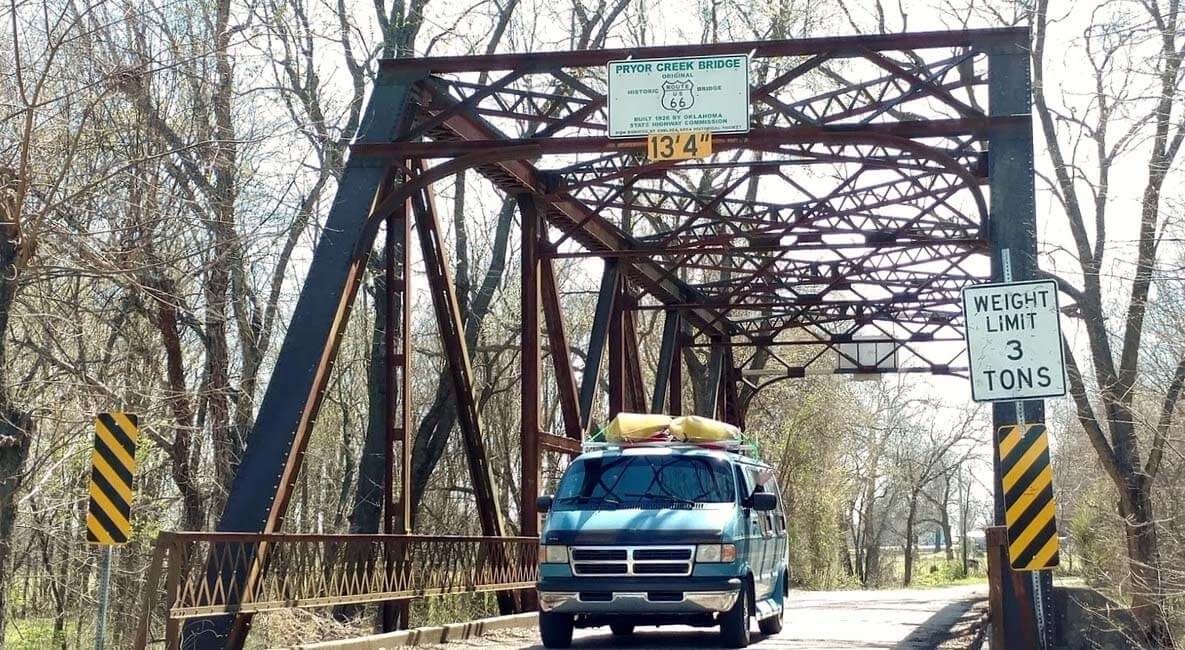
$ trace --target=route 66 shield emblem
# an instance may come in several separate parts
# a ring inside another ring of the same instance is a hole
[[[671,111],[678,112],[691,108],[694,103],[694,93],[693,95],[694,83],[690,80],[682,81],[664,81],[662,85],[662,90],[661,105],[666,109]]]

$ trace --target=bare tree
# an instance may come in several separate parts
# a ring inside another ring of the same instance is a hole
[[[1163,388],[1159,418],[1144,428],[1136,412],[1146,366],[1142,361],[1151,343],[1145,327],[1151,289],[1160,271],[1158,260],[1166,217],[1166,186],[1185,138],[1181,65],[1182,47],[1179,0],[1147,0],[1122,6],[1106,3],[1097,6],[1081,42],[1094,87],[1082,110],[1062,110],[1049,98],[1058,86],[1046,75],[1051,64],[1047,43],[1051,26],[1049,0],[1038,0],[1031,15],[1034,105],[1053,175],[1048,181],[1072,236],[1073,277],[1058,277],[1061,290],[1073,298],[1075,311],[1086,333],[1088,349],[1080,361],[1076,349],[1066,343],[1070,387],[1079,420],[1119,495],[1118,510],[1125,523],[1126,548],[1131,572],[1133,613],[1145,628],[1149,643],[1161,647],[1173,646],[1165,599],[1153,488],[1161,468],[1167,438],[1185,382],[1185,355],[1177,361],[1170,382]],[[1108,278],[1107,254],[1116,250],[1118,221],[1109,212],[1121,163],[1128,170],[1136,156],[1144,156],[1145,173],[1129,279]],[[1110,299],[1126,283],[1127,303],[1117,310]]]

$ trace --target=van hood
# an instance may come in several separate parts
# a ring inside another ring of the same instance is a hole
[[[727,503],[715,504],[699,504],[695,508],[681,509],[662,509],[622,508],[607,510],[562,510],[549,513],[542,539],[545,544],[581,545],[674,544],[711,543],[732,537],[732,527],[736,517],[736,505]]]

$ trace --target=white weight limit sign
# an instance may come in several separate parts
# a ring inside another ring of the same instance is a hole
[[[1056,283],[1048,280],[977,285],[965,288],[962,293],[973,400],[980,402],[1033,399],[1063,396],[1066,392],[1065,372]]]

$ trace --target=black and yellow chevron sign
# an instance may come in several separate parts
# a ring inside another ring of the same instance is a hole
[[[92,462],[92,473],[89,491],[90,496],[87,520],[87,542],[100,545],[116,545],[128,543],[130,535],[130,508],[133,496],[133,478],[135,471],[135,453],[139,436],[138,419],[134,414],[113,412],[99,414],[95,422],[96,434]]]
[[[998,432],[998,441],[1005,506],[1005,521],[1008,535],[1009,553],[1013,569],[1030,571],[1057,567],[1059,560],[1059,543],[1056,522],[1050,456],[1045,424],[1027,424],[1029,425],[1001,427]]]

